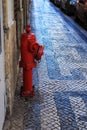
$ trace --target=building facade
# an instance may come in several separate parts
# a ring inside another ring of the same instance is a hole
[[[1,116],[0,123],[0,130],[2,130],[3,125],[3,123],[5,127],[6,120],[9,120],[10,116],[11,118],[13,105],[15,91],[16,87],[16,83],[18,75],[19,69],[19,65],[20,47],[20,37],[21,33],[23,33],[25,27],[28,23],[27,22],[29,6],[30,0],[24,0],[26,1],[20,0],[1,0],[0,3],[0,103],[1,101],[2,105],[0,105],[0,118]]]
[[[0,1],[0,105],[1,103],[0,108],[0,119],[1,117],[0,122],[0,130],[2,130],[3,124],[5,119],[6,111],[6,105],[7,107],[6,98],[6,93],[5,78],[5,68],[4,53],[4,39],[3,24],[3,16],[2,5],[2,1]]]

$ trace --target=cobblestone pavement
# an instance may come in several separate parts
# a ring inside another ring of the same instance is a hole
[[[12,125],[11,130],[87,130],[87,32],[80,27],[70,18],[64,14],[49,1],[47,0],[32,0],[31,7],[31,20],[32,32],[36,33],[37,40],[39,43],[44,45],[44,47],[45,51],[41,61],[37,66],[37,68],[33,70],[33,81],[35,85],[35,89],[36,93],[35,97],[34,97],[30,99],[25,99],[20,97],[20,87],[22,83],[22,70],[20,73],[17,85],[17,87],[14,106],[14,111],[11,121],[12,119]]]

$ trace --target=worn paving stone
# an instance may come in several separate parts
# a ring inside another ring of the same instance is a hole
[[[17,87],[15,102],[18,106],[14,107],[14,112],[16,111],[17,114],[13,115],[12,120],[12,130],[20,130],[20,128],[24,130],[87,130],[87,48],[87,32],[76,25],[76,23],[70,18],[64,14],[57,8],[48,0],[32,0],[31,7],[31,22],[32,32],[36,34],[37,39],[38,43],[43,44],[44,46],[44,55],[42,58],[41,62],[38,64],[36,69],[33,69],[33,82],[35,85],[35,89],[36,93],[35,97],[34,97],[30,99],[24,99],[19,97],[19,89]],[[18,84],[20,86],[21,79],[19,77]],[[22,72],[20,76],[21,78],[22,76]],[[19,112],[20,108],[21,106],[21,112],[20,110]],[[19,120],[19,125],[17,124],[18,122]],[[15,108],[19,108],[18,110]]]
[[[19,76],[17,82],[17,89],[16,89],[14,101],[13,112],[11,119],[10,118],[11,124],[11,128],[9,129],[14,130],[24,130],[23,122],[24,116],[24,100],[21,96],[20,98],[20,91],[22,84],[22,72],[20,69],[19,74]]]

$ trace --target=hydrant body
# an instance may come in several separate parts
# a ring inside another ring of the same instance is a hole
[[[27,97],[31,97],[34,96],[34,89],[32,83],[32,77],[33,79],[32,74],[32,69],[36,67],[37,63],[36,60],[41,60],[41,56],[43,55],[43,51],[44,47],[40,45],[36,42],[36,38],[35,35],[30,33],[31,32],[26,30],[26,33],[22,34],[21,37],[21,45],[20,50],[21,48],[21,61],[19,62],[19,66],[23,68],[23,86],[21,90],[21,96]],[[29,27],[31,26],[26,26]]]

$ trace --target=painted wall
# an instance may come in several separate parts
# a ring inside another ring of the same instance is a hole
[[[4,57],[4,48],[3,33],[3,24],[2,21],[3,21],[2,17],[3,19],[2,15],[3,17],[2,10],[2,0],[0,2],[0,105],[1,103],[0,108],[0,130],[2,130],[3,125],[5,117],[6,111],[6,95],[5,80],[5,72]]]

